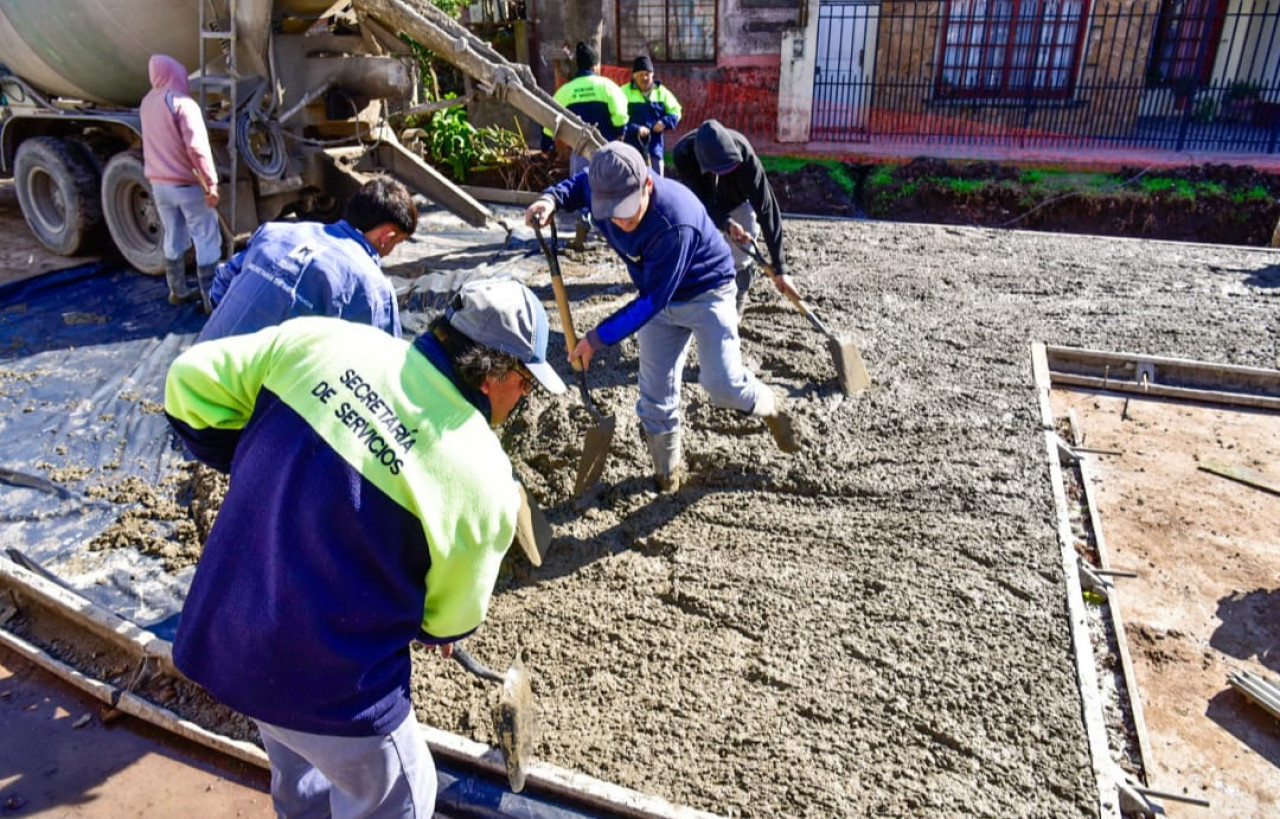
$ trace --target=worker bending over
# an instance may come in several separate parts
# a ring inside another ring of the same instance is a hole
[[[706,207],[716,225],[728,237],[737,273],[737,308],[740,315],[744,311],[754,272],[754,264],[743,246],[754,241],[761,228],[775,274],[785,274],[781,212],[760,160],[745,136],[711,118],[680,139],[673,148],[673,162],[681,179]]]
[[[418,210],[406,186],[388,177],[376,177],[364,183],[346,203],[343,218],[331,224],[283,221],[263,223],[255,232],[243,250],[218,267],[209,292],[214,310],[199,337],[200,341],[248,333],[300,316],[331,316],[372,325],[398,338],[402,332],[394,288],[382,271],[380,261],[417,230]]]
[[[504,421],[536,383],[557,394],[565,385],[546,361],[547,319],[538,298],[517,280],[468,282],[429,331],[410,343],[367,325],[326,317],[302,317],[257,332],[194,344],[174,362],[168,374],[164,410],[191,457],[230,474],[230,487],[206,543],[182,611],[172,655],[177,668],[219,700],[255,720],[272,767],[272,801],[280,816],[431,816],[436,796],[436,771],[413,714],[410,645],[416,640],[437,646],[449,657],[453,642],[473,633],[485,617],[498,570],[515,532],[519,493],[494,427]]]

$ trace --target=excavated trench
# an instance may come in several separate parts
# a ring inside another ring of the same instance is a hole
[[[785,213],[865,218],[891,221],[988,227],[1269,247],[1280,215],[1280,177],[1246,166],[1215,164],[1169,168],[1122,168],[1106,176],[1079,174],[1074,177],[992,162],[959,162],[922,158],[889,169],[867,164],[846,164],[843,169],[851,183],[846,191],[823,166],[809,165],[796,171],[770,173],[771,183]]]

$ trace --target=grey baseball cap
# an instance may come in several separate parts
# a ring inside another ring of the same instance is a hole
[[[613,141],[596,151],[592,157],[588,171],[592,216],[600,220],[615,218],[629,219],[635,215],[639,209],[645,181],[648,177],[648,167],[640,153],[633,147],[625,143]]]
[[[446,315],[451,326],[478,344],[515,357],[522,362],[543,387],[553,394],[563,394],[566,389],[564,382],[547,361],[548,323],[544,307],[534,294],[523,284],[513,279],[483,279],[467,282],[458,290]]]

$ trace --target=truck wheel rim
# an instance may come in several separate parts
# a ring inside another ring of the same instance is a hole
[[[55,234],[61,231],[66,223],[66,203],[63,192],[52,176],[41,169],[33,170],[28,180],[28,188],[33,206],[34,215],[49,234]]]

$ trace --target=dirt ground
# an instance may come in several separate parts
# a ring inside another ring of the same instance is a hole
[[[87,257],[64,257],[51,254],[36,242],[20,211],[12,179],[0,180],[0,284],[17,281],[51,271],[75,266],[93,260]]]
[[[1273,679],[1280,670],[1280,555],[1275,539],[1280,529],[1280,503],[1275,495],[1200,469],[1213,463],[1247,467],[1280,487],[1280,419],[1270,414],[1076,392],[1056,392],[1054,406],[1056,418],[1075,411],[1085,446],[1120,453],[1092,459],[1093,486],[1111,568],[1136,572],[1137,579],[1116,579],[1116,591],[1134,664],[1151,751],[1146,763],[1150,786],[1209,800],[1214,816],[1263,817],[1280,802],[1280,723],[1227,685],[1228,672],[1245,670]],[[1168,802],[1167,816],[1206,816],[1203,808]]]
[[[1053,504],[1030,368],[1030,344],[1038,342],[1271,367],[1280,341],[1280,252],[917,224],[791,221],[784,228],[794,276],[811,307],[860,346],[875,385],[852,399],[838,394],[824,338],[764,282],[757,282],[742,329],[744,355],[756,372],[787,396],[805,443],[795,457],[777,452],[759,421],[712,407],[696,383],[696,355],[691,359],[683,405],[690,480],[675,496],[656,496],[635,418],[636,347],[630,340],[598,355],[588,379],[594,396],[620,424],[602,483],[580,501],[569,497],[586,418],[577,396],[535,396],[504,434],[527,485],[556,529],[541,569],[510,557],[485,626],[468,642],[475,656],[501,669],[518,653],[531,672],[542,731],[534,752],[543,760],[702,809],[739,817],[876,815],[1087,816],[1098,813],[1071,656]],[[423,653],[413,680],[421,718],[447,730],[489,742],[496,687]],[[622,267],[596,251],[564,260],[578,332],[583,332],[629,296]],[[1275,592],[1280,578],[1260,572],[1240,589]],[[551,305],[550,283],[542,267],[529,283]]]
[[[230,760],[129,717],[104,725],[101,703],[6,650],[0,650],[0,779],[0,816],[51,816],[96,819],[187,816],[215,819],[246,816],[267,816],[271,813],[267,772]]]

